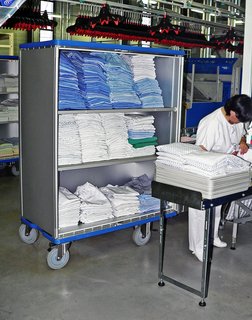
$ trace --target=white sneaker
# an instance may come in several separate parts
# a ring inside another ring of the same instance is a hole
[[[192,254],[194,254],[199,261],[202,262],[203,262],[203,251],[201,254],[193,251]]]
[[[227,243],[220,240],[219,236],[218,238],[215,238],[213,242],[213,244],[215,247],[222,248],[227,247]]]

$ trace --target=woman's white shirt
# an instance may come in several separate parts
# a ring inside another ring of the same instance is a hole
[[[222,111],[222,107],[213,112],[202,119],[199,124],[197,132],[196,144],[204,146],[208,151],[220,152],[225,153],[231,153],[238,150],[241,139],[245,132],[243,123],[234,124],[230,124],[225,117]]]

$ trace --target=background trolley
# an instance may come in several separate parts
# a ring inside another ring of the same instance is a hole
[[[0,151],[0,169],[5,168],[10,168],[11,173],[16,176],[19,175],[19,163],[18,140],[18,75],[19,61],[17,56],[0,55]]]
[[[122,186],[133,177],[138,177],[145,174],[151,179],[154,175],[155,167],[154,162],[156,158],[154,154],[139,156],[120,157],[107,160],[85,162],[60,165],[59,160],[59,147],[62,137],[59,133],[59,124],[62,115],[101,115],[112,116],[117,114],[136,115],[152,115],[155,119],[154,123],[159,144],[166,144],[179,140],[180,132],[181,97],[182,87],[183,51],[168,50],[72,41],[54,41],[21,45],[20,62],[20,84],[21,100],[20,121],[21,159],[20,163],[22,224],[19,231],[22,240],[27,243],[32,243],[36,241],[39,230],[51,243],[50,250],[47,260],[49,266],[54,269],[61,269],[69,260],[69,246],[71,242],[81,239],[131,227],[135,228],[133,238],[136,244],[141,245],[147,243],[150,237],[150,223],[159,219],[159,212],[137,214],[109,219],[90,224],[82,224],[66,227],[60,227],[59,196],[59,187],[65,187],[73,193],[76,188],[84,183],[88,182],[100,187],[109,184]],[[60,60],[62,55],[68,54],[72,55],[77,52],[88,57],[99,54],[109,53],[116,60],[123,58],[127,60],[129,56],[140,57],[152,57],[155,65],[157,82],[162,91],[162,98],[164,107],[149,106],[144,108],[104,109],[80,109],[63,110],[59,108],[59,87],[61,68]],[[169,210],[167,215],[172,217],[176,213]]]

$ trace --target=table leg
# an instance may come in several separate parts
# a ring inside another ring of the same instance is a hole
[[[215,215],[215,211],[213,207],[211,208],[206,210],[205,217],[204,236],[203,257],[202,273],[201,284],[201,295],[202,299],[199,303],[200,306],[206,306],[205,298],[207,297],[208,293],[210,274],[211,265],[213,249],[213,235],[214,227]]]
[[[160,233],[159,252],[159,275],[158,273],[159,280],[158,285],[160,286],[164,286],[165,284],[162,277],[163,277],[163,269],[164,257],[165,243],[166,231],[166,227],[165,210],[167,201],[165,200],[160,200]]]

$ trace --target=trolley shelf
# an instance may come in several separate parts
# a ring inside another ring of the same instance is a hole
[[[18,120],[11,120],[9,121],[0,121],[0,124],[7,124],[14,123],[18,123]]]
[[[123,217],[113,218],[99,221],[92,223],[86,224],[82,224],[78,226],[74,227],[70,227],[59,229],[59,235],[57,239],[53,237],[38,226],[37,225],[22,217],[20,221],[31,228],[39,230],[43,235],[45,237],[53,243],[53,244],[58,245],[75,241],[82,239],[100,235],[137,226],[157,221],[160,219],[160,211],[156,211],[158,212],[153,212],[131,215]],[[177,215],[176,211],[172,209],[168,209],[165,214],[166,218],[171,218]]]
[[[59,238],[81,234],[88,234],[93,232],[97,232],[100,234],[114,231],[115,230],[126,228],[159,220],[160,213],[159,211],[153,212],[131,215],[123,217],[119,217],[98,221],[94,223],[84,224],[79,225],[74,231],[73,228],[63,228],[59,230]],[[177,214],[171,209],[166,213],[167,217],[172,217]]]
[[[4,163],[15,162],[19,160],[19,157],[6,157],[4,158],[0,158],[0,163]]]
[[[80,114],[78,113],[133,113],[142,112],[140,113],[149,112],[176,112],[177,110],[177,108],[163,107],[165,108],[145,108],[131,109],[133,108],[128,109],[124,108],[118,109],[98,109],[87,109],[81,110],[83,109],[75,110],[60,110],[59,109],[58,114],[65,114],[69,113],[71,114],[76,113]]]
[[[14,94],[18,94],[18,91],[2,91],[1,93],[0,91],[0,95],[5,95]]]
[[[152,156],[134,157],[133,157],[122,159],[116,159],[100,161],[97,161],[71,165],[59,165],[58,168],[59,171],[64,171],[80,169],[97,167],[108,166],[118,164],[130,163],[135,162],[149,161],[153,161],[156,160],[156,156],[154,155],[150,155]]]

